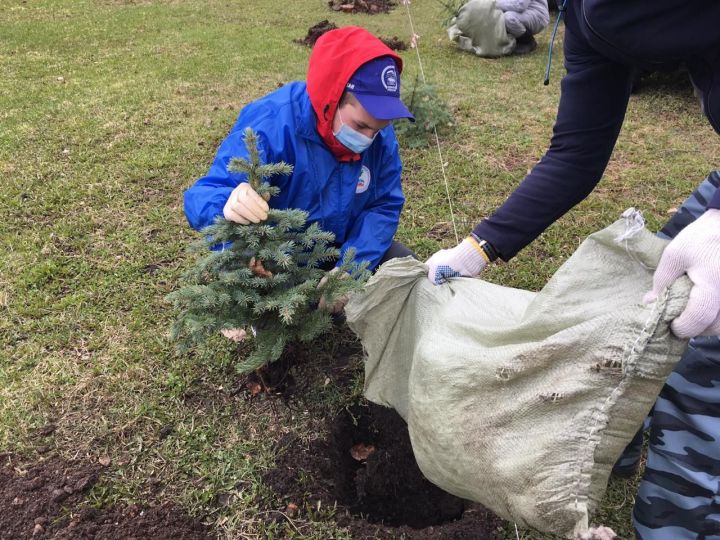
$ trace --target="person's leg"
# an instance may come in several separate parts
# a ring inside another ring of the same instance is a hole
[[[633,517],[637,538],[643,540],[693,540],[698,538],[720,540],[720,338],[716,337],[694,338],[688,350],[668,379],[654,407],[647,463],[634,508]]]
[[[527,30],[524,34],[516,39],[516,46],[512,53],[518,55],[527,54],[534,51],[537,47],[537,42],[534,37],[531,31]]]
[[[520,55],[527,54],[533,51],[537,48],[537,42],[534,37],[534,34],[538,33],[547,26],[547,20],[546,18],[543,25],[539,14],[532,10],[527,10],[523,13],[505,12],[506,30],[516,38],[516,46],[512,53]]]
[[[528,30],[522,22],[518,13],[512,11],[508,11],[503,13],[507,33],[511,35],[516,38],[524,35]]]
[[[636,536],[639,540],[720,540],[720,337],[694,337],[673,373],[669,376],[653,409],[648,459],[633,513]],[[705,211],[706,204],[720,183],[720,175],[716,172],[709,176],[658,234],[671,238]]]
[[[720,171],[716,171],[709,176],[683,204],[678,211],[664,226],[657,234],[663,238],[670,239],[674,237],[686,226],[693,221],[703,213],[707,204],[720,184]],[[621,477],[629,477],[633,476],[639,465],[643,439],[641,434],[648,429],[651,412],[643,427],[639,430],[635,437],[628,445],[621,456],[613,467],[612,474]]]
[[[378,268],[384,263],[391,259],[396,258],[400,258],[410,256],[417,259],[417,255],[408,248],[403,244],[394,240],[390,246],[383,256],[379,264],[378,263]]]
[[[639,467],[643,442],[643,432],[648,428],[644,425],[636,434],[632,441],[627,445],[622,454],[615,464],[612,469],[612,475],[623,478],[629,478],[635,475]],[[649,423],[649,416],[646,422]]]

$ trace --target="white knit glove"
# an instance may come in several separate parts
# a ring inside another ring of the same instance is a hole
[[[262,197],[246,182],[242,182],[232,191],[224,207],[223,212],[224,217],[228,220],[244,225],[252,223],[258,223],[267,219],[269,207],[266,200]]]
[[[686,309],[672,322],[671,329],[679,338],[689,338],[701,335],[720,335],[720,209],[709,209],[695,221],[684,228],[670,243],[664,251],[653,278],[653,289],[645,295],[644,302],[653,302],[662,290],[669,286],[683,274],[687,274],[693,284]]]
[[[589,529],[584,533],[580,533],[576,535],[576,540],[613,540],[618,538],[615,532],[611,528],[603,526],[598,527],[593,527]]]
[[[467,238],[454,248],[441,250],[432,255],[425,263],[428,267],[428,279],[433,283],[437,285],[446,282],[448,278],[462,276],[473,277],[478,275],[487,264],[488,260],[481,254],[482,249],[473,239]]]

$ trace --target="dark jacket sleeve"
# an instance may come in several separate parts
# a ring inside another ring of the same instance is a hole
[[[473,232],[479,237],[490,242],[504,261],[510,259],[545,230],[550,225],[588,195],[599,181],[606,167],[622,125],[631,89],[633,69],[603,57],[588,46],[569,13],[564,40],[565,65],[567,72],[561,83],[561,97],[550,147],[542,159],[501,207],[493,215],[476,226]]]

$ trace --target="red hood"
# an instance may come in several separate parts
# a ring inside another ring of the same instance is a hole
[[[390,56],[396,61],[399,75],[402,70],[402,59],[393,51],[367,30],[359,27],[346,27],[327,32],[317,40],[310,57],[307,78],[307,89],[311,103],[317,117],[317,130],[324,141],[339,161],[354,161],[360,159],[359,155],[349,150],[333,136],[332,123],[340,98],[351,76],[363,64],[377,57]]]

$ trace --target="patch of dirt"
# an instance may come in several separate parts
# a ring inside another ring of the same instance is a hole
[[[295,42],[312,48],[317,40],[325,33],[338,28],[336,25],[328,20],[324,20],[309,28],[306,37],[302,39],[296,39]]]
[[[386,38],[380,37],[379,39],[387,46],[392,49],[397,51],[400,50],[407,50],[408,47],[406,43],[398,38],[396,35],[391,38]]]
[[[34,539],[77,540],[88,539],[119,540],[149,538],[157,539],[202,540],[211,538],[206,527],[186,514],[181,508],[168,504],[144,508],[137,506],[114,507],[103,509],[92,508],[83,503],[87,493],[100,478],[102,468],[101,464],[78,461],[68,463],[55,455],[28,466],[22,465],[11,455],[4,455],[0,461],[0,526],[0,540]]]
[[[277,395],[287,400],[292,396],[296,388],[295,380],[290,371],[293,366],[298,364],[300,360],[298,353],[298,346],[294,344],[290,344],[286,349],[279,359],[257,370],[248,376],[246,384],[259,384],[262,392]]]
[[[387,13],[398,4],[393,0],[328,0],[328,6],[334,11],[349,13],[365,13],[370,14]]]
[[[406,424],[395,411],[371,403],[368,407],[357,406],[330,420],[329,436],[320,442],[306,443],[292,434],[278,443],[282,447],[276,467],[268,472],[264,480],[282,499],[288,508],[315,507],[319,501],[324,505],[338,505],[335,518],[340,526],[347,527],[353,538],[395,538],[401,536],[410,539],[443,539],[480,538],[491,540],[502,538],[503,521],[480,506],[448,494],[426,480],[419,469],[413,455]]]
[[[427,237],[435,240],[440,241],[453,237],[453,228],[451,222],[439,222],[434,224],[426,234]]]
[[[312,48],[320,37],[327,32],[338,28],[335,24],[327,20],[324,20],[309,28],[306,37],[302,39],[295,39],[294,42]],[[394,50],[407,50],[407,44],[396,36],[391,38],[378,37],[385,45]]]
[[[355,371],[353,361],[362,356],[362,346],[356,339],[347,339],[347,328],[341,328],[345,320],[339,320],[335,322],[337,330],[327,335],[327,345],[333,350],[324,352],[308,348],[306,344],[296,342],[288,344],[278,360],[252,373],[239,377],[229,390],[230,395],[243,395],[247,400],[279,398],[288,406],[293,402],[304,402],[304,396],[319,382],[308,375],[307,370],[308,366],[322,371],[322,377],[332,381],[337,385],[343,387],[351,384]],[[242,358],[246,353],[242,344],[238,349],[238,357]],[[193,391],[199,395],[205,393],[198,389]]]

